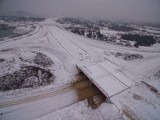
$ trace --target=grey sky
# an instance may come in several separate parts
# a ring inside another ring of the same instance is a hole
[[[160,0],[0,0],[0,11],[1,13],[13,11],[22,10],[35,14],[49,16],[54,16],[59,15],[66,16],[70,16],[91,17],[97,17],[109,19],[114,20],[136,20],[154,22],[160,22]]]

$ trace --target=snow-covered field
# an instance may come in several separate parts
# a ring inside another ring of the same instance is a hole
[[[12,73],[20,68],[21,64],[30,65],[34,65],[33,60],[36,52],[42,53],[49,57],[54,63],[52,66],[47,66],[47,68],[54,74],[55,78],[54,82],[47,86],[42,86],[37,89],[29,89],[23,88],[19,90],[13,90],[4,92],[0,92],[0,105],[6,101],[19,97],[23,98],[23,97],[50,90],[64,84],[74,82],[75,76],[78,72],[77,66],[83,67],[84,66],[88,66],[96,64],[100,66],[111,73],[118,78],[127,83],[125,84],[131,84],[128,89],[110,98],[111,102],[107,101],[98,108],[94,110],[87,106],[87,101],[82,101],[61,109],[52,109],[52,98],[43,99],[38,101],[34,107],[34,101],[28,103],[2,108],[0,106],[0,118],[3,120],[14,118],[21,119],[19,111],[30,112],[29,110],[34,111],[34,110],[38,111],[38,116],[35,115],[36,120],[59,120],[63,119],[74,120],[87,120],[94,119],[92,120],[115,119],[126,119],[126,117],[134,119],[143,119],[148,120],[152,119],[157,120],[160,118],[160,103],[159,92],[153,92],[146,84],[142,84],[141,80],[153,85],[152,86],[159,90],[160,88],[160,78],[155,78],[154,75],[159,71],[160,65],[160,45],[158,44],[153,47],[147,47],[133,48],[119,46],[107,43],[103,41],[98,41],[93,39],[89,39],[72,33],[66,30],[52,19],[46,19],[45,21],[38,24],[36,24],[36,28],[31,35],[25,35],[18,38],[1,42],[0,47],[0,58],[4,59],[4,61],[0,62],[0,77],[8,73]],[[131,58],[134,54],[142,56],[140,59]],[[129,60],[124,60],[125,55],[130,56]],[[76,92],[71,94],[71,98],[74,98],[76,96]],[[116,57],[117,53],[122,53],[123,56]],[[28,115],[25,119],[30,119]],[[24,58],[22,62],[20,58]],[[45,111],[43,114],[43,106]],[[34,117],[32,113],[31,119]],[[98,76],[97,80],[101,78]],[[111,92],[113,86],[109,86],[111,87]],[[25,113],[21,114],[25,116]],[[39,106],[36,110],[37,105]],[[44,108],[49,107],[50,109]],[[148,81],[153,81],[151,82],[147,82]],[[30,107],[33,106],[33,109]],[[108,30],[108,34],[110,33]],[[113,34],[113,30],[111,32]],[[129,82],[125,81],[129,80]],[[156,85],[153,83],[157,83]]]

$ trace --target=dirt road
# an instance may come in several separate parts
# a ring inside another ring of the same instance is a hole
[[[99,90],[95,87],[90,85],[90,84],[89,80],[81,80],[72,84],[64,85],[55,89],[49,90],[49,91],[36,94],[32,95],[28,97],[21,97],[13,99],[7,99],[2,101],[1,99],[0,104],[0,111],[1,115],[0,116],[1,120],[6,120],[14,119],[19,120],[32,119],[43,115],[54,111],[56,110],[72,104],[76,102],[90,98],[97,95],[101,94]]]

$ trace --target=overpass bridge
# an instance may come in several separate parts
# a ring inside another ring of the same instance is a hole
[[[120,93],[124,91],[133,85],[132,84],[132,83],[129,77],[128,77],[124,74],[116,69],[117,66],[113,66],[113,63],[112,66],[110,62],[103,62],[101,63],[94,64],[87,66],[83,66],[77,65],[77,66],[80,70],[80,71],[84,73],[95,86],[108,98],[112,98],[111,97]]]

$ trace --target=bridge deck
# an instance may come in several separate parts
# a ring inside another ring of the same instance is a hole
[[[120,75],[121,77],[120,73],[117,73],[117,76],[115,76],[109,72],[109,71],[104,68],[107,67],[107,64],[104,64],[104,66],[101,62],[101,64],[96,64],[88,66],[82,66],[80,67],[78,66],[81,71],[95,84],[106,97],[111,97],[125,90],[131,86],[131,84],[130,80],[126,81],[127,80],[123,77],[123,73],[121,78]]]

